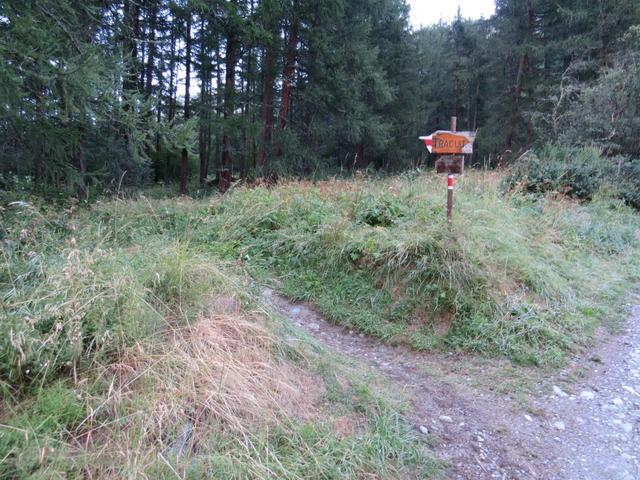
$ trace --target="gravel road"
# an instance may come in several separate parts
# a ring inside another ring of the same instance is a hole
[[[532,388],[527,389],[525,397],[498,387],[495,377],[485,381],[473,381],[478,371],[467,371],[466,381],[454,381],[425,369],[426,364],[457,371],[464,370],[468,360],[464,356],[413,352],[404,347],[392,347],[378,340],[329,323],[309,305],[292,303],[271,290],[266,290],[263,297],[277,312],[314,337],[325,346],[387,377],[405,391],[414,405],[408,417],[418,431],[436,439],[435,454],[450,464],[449,478],[457,480],[507,479],[540,480],[640,480],[640,307],[634,309],[620,335],[603,334],[597,345],[551,377],[538,376]]]

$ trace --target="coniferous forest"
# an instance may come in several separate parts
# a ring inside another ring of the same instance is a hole
[[[0,0],[0,479],[108,479],[332,480],[336,479],[591,480],[640,478],[640,288],[640,0],[497,0],[492,17],[470,21],[462,9],[452,21],[414,28],[407,0]],[[439,141],[459,149],[438,152]]]
[[[19,184],[38,190],[66,191],[81,197],[118,188],[142,186],[157,182],[180,185],[181,194],[199,182],[225,190],[233,180],[273,175],[314,176],[368,167],[384,171],[399,171],[428,161],[427,153],[416,137],[448,126],[450,116],[457,116],[460,129],[479,131],[474,164],[505,166],[538,144],[595,145],[610,157],[639,155],[640,101],[640,4],[635,0],[497,0],[495,15],[488,19],[466,21],[463,10],[453,22],[412,30],[408,21],[409,8],[405,0],[215,0],[4,0],[0,7],[0,179],[6,189]]]

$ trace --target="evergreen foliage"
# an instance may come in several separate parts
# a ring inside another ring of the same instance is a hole
[[[461,11],[451,24],[440,24],[413,31],[409,25],[407,0],[228,0],[143,0],[99,1],[7,0],[0,5],[0,169],[4,185],[20,184],[84,196],[101,190],[179,180],[184,194],[189,178],[199,178],[202,187],[215,179],[224,191],[235,178],[260,176],[273,172],[302,175],[369,167],[393,171],[421,164],[427,157],[416,136],[447,127],[449,116],[457,116],[459,129],[479,130],[475,162],[505,164],[548,139],[569,146],[597,146],[607,155],[639,156],[640,146],[634,134],[639,129],[640,4],[634,0],[585,1],[581,0],[497,0],[495,15],[488,19],[466,21]]]

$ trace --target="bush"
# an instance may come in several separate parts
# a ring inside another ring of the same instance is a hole
[[[549,145],[536,152],[531,152],[521,157],[514,165],[510,173],[503,181],[503,187],[508,190],[514,190],[538,193],[559,193],[581,199],[591,199],[601,187],[608,183],[612,177],[616,175],[616,170],[614,162],[604,157],[598,149],[589,147],[579,148],[573,148],[557,145]]]
[[[400,218],[404,215],[402,203],[397,199],[384,197],[377,199],[366,196],[357,206],[357,221],[374,227],[377,226],[387,227],[393,225]]]
[[[590,201],[599,190],[605,189],[634,208],[640,209],[640,159],[628,160],[621,156],[608,158],[603,156],[598,149],[590,147],[573,148],[559,145],[549,145],[537,152],[530,152],[521,157],[513,166],[510,172],[502,181],[503,190],[543,194],[548,193],[556,193]]]
[[[629,205],[640,210],[640,159],[636,159],[634,160],[623,163],[621,167],[621,179],[619,189],[620,196]]]

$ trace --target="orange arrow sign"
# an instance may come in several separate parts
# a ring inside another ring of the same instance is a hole
[[[469,154],[473,152],[473,145],[474,139],[464,134],[442,131],[440,131],[433,135],[433,153],[438,154]]]

